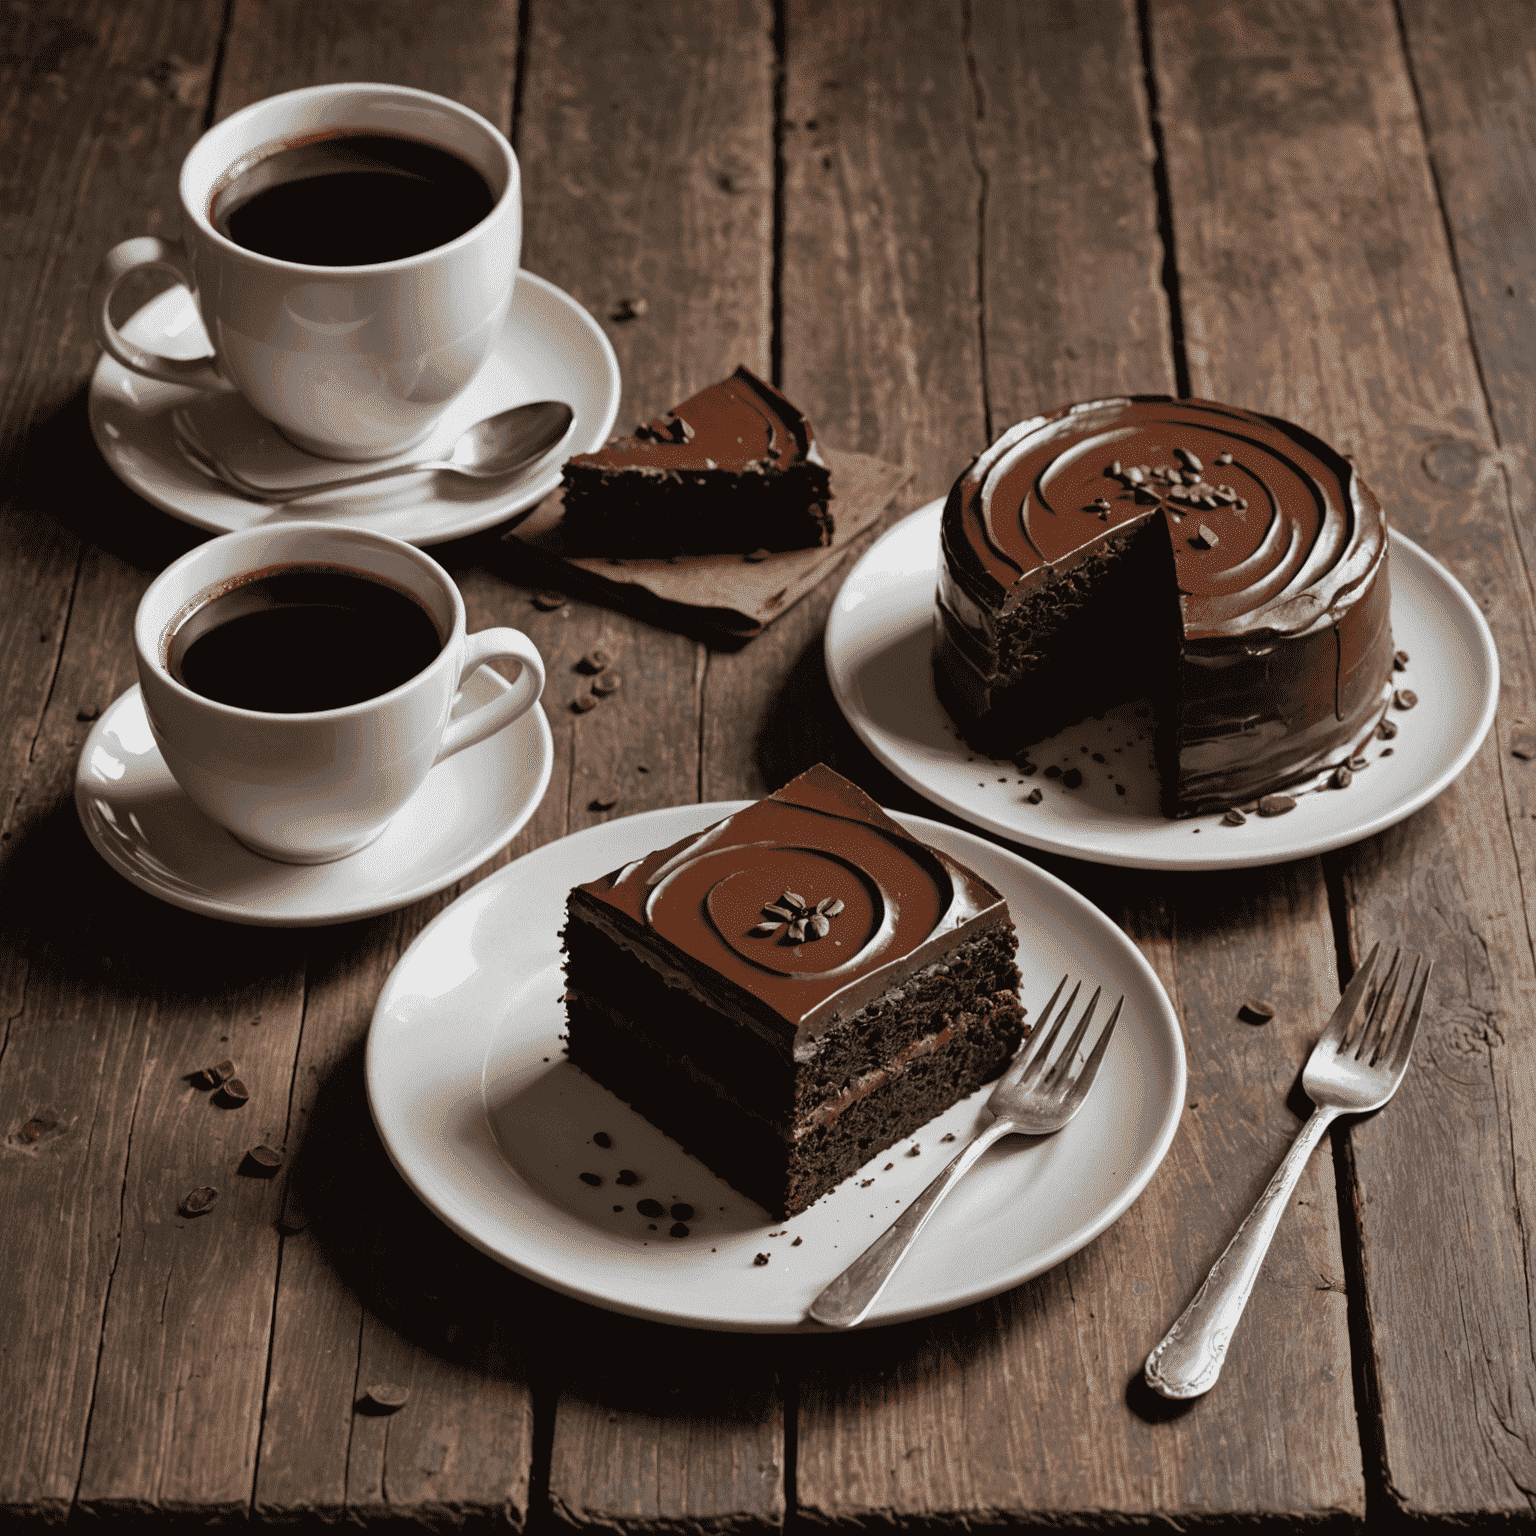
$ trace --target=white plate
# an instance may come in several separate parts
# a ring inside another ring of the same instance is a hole
[[[1170,822],[1159,813],[1157,779],[1145,706],[1127,706],[1073,727],[1029,750],[1037,765],[1079,765],[1086,781],[1075,791],[1040,775],[1025,780],[1012,763],[979,755],[966,745],[936,696],[930,663],[942,500],[934,500],[896,525],[869,549],[845,579],[828,618],[824,642],[826,668],[837,703],[858,735],[881,762],[923,796],[986,831],[1047,853],[1128,867],[1191,871],[1251,867],[1313,855],[1368,837],[1414,812],[1450,784],[1472,758],[1494,720],[1500,669],[1490,630],[1470,597],[1453,575],[1412,542],[1393,531],[1390,567],[1393,642],[1411,658],[1394,683],[1417,692],[1419,703],[1411,712],[1389,711],[1399,730],[1395,740],[1370,742],[1367,766],[1347,790],[1304,794],[1290,813],[1229,828],[1217,814]],[[1038,785],[1044,801],[1030,806],[1024,797]]]
[[[393,1161],[416,1193],[450,1227],[499,1261],[559,1291],[619,1312],[667,1322],[734,1331],[821,1331],[802,1317],[817,1293],[890,1222],[947,1160],[946,1132],[963,1139],[984,1120],[982,1090],[922,1129],[916,1157],[901,1142],[801,1215],[779,1224],[560,1055],[564,1020],[560,933],[568,888],[707,826],[748,801],[659,809],[593,827],[527,854],[461,896],[418,937],[388,979],[376,1007],[367,1048],[366,1077],[373,1117]],[[1114,1222],[1146,1185],[1172,1141],[1185,1095],[1186,1067],[1178,1020],[1156,976],[1129,940],[1092,905],[1053,877],[975,835],[904,815],[907,829],[975,868],[1006,895],[1018,929],[1024,1002],[1036,1014],[1068,968],[1127,1002],[1091,1097],[1076,1119],[1055,1138],[1009,1139],[991,1150],[949,1198],[887,1289],[869,1321],[881,1325],[939,1312],[1000,1292],[1054,1266]],[[687,1238],[670,1237],[671,1214],[651,1226],[634,1208],[641,1197],[693,1206]],[[626,1167],[643,1176],[633,1188],[614,1182]]]
[[[461,879],[506,845],[529,819],[547,789],[553,762],[552,732],[538,705],[509,726],[438,765],[374,844],[344,859],[324,865],[296,866],[269,861],[247,849],[193,805],[171,775],[153,740],[137,684],[111,704],[91,730],[76,767],[76,808],[90,841],[109,864],[134,884],[167,902],[205,915],[258,926],[317,926],[364,918],[405,906]],[[498,674],[482,666],[464,683],[462,705],[474,707],[511,688]]]
[[[398,458],[399,463],[441,455],[468,425],[523,402],[546,398],[566,401],[576,413],[572,432],[561,453],[523,477],[507,482],[477,482],[448,474],[422,475],[283,508],[267,508],[230,493],[192,467],[175,443],[170,420],[172,409],[187,404],[207,445],[234,468],[262,483],[289,484],[334,477],[348,469],[297,450],[235,393],[209,394],[140,377],[103,354],[89,389],[89,418],[96,443],[117,476],[152,504],[200,528],[225,533],[275,519],[324,517],[427,545],[481,531],[537,504],[558,485],[563,458],[600,447],[607,440],[617,413],[621,386],[617,359],[602,329],[574,299],[549,282],[523,270],[519,275],[505,327],[490,358],[465,390],[451,402],[429,438]],[[130,341],[168,355],[192,357],[209,352],[206,334],[189,291],[174,286],[143,306],[121,330]]]

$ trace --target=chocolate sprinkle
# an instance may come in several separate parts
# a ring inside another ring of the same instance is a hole
[[[1243,1001],[1240,1011],[1251,1023],[1267,1023],[1274,1017],[1275,1008],[1265,1000],[1251,997]]]
[[[1296,800],[1288,795],[1273,794],[1264,796],[1259,800],[1257,809],[1260,817],[1272,817],[1287,813],[1296,808]]]

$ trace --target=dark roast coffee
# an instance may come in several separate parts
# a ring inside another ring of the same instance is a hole
[[[168,663],[172,675],[187,688],[211,700],[247,709],[280,714],[306,713],[347,706],[383,695],[418,674],[437,657],[443,647],[434,621],[415,599],[399,589],[354,573],[328,568],[289,567],[233,588],[201,606],[179,625],[170,641]]]
[[[475,226],[491,212],[496,198],[481,172],[450,151],[412,139],[384,134],[345,134],[279,150],[242,169],[214,196],[209,215],[216,229],[237,244],[256,253],[296,263],[325,266],[373,265],[412,256],[448,243]]]

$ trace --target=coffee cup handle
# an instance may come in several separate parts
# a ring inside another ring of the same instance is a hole
[[[132,272],[153,268],[169,272],[191,291],[193,285],[188,271],[185,252],[180,242],[145,236],[123,241],[107,252],[98,269],[98,281],[107,283],[96,317],[97,338],[105,351],[125,368],[155,380],[205,390],[228,388],[218,371],[213,354],[191,359],[173,358],[141,348],[123,337],[110,318],[110,307],[118,286]]]
[[[511,659],[520,663],[521,669],[509,692],[451,719],[435,762],[439,762],[511,724],[537,702],[544,688],[545,674],[541,656],[528,636],[512,628],[490,628],[467,637],[466,655],[459,676],[460,688],[474,670],[490,659]]]

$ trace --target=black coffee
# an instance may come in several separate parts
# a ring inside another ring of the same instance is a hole
[[[443,647],[434,620],[414,598],[395,588],[356,574],[325,568],[290,567],[228,590],[196,610],[178,627],[170,643],[168,661],[173,676],[191,690],[214,701],[256,711],[291,714],[339,708],[380,696],[415,676],[436,658]]]
[[[489,215],[496,199],[480,171],[450,151],[412,139],[382,134],[347,134],[282,149],[239,171],[214,197],[208,216],[220,233],[248,250],[290,262],[326,266],[372,265],[415,255],[449,243]]]

